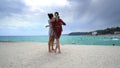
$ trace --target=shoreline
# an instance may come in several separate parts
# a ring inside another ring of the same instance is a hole
[[[99,45],[89,44],[79,44],[74,43],[70,44],[59,44],[62,45],[73,45],[86,46],[120,46],[120,45],[113,44],[109,45],[103,45],[97,44]],[[21,41],[0,41],[0,43],[49,43],[47,42],[39,42],[33,41],[34,42],[29,42],[23,41],[25,42]],[[55,42],[54,45],[56,44]]]
[[[66,35],[62,34],[61,36],[120,36],[120,34],[113,34],[101,35],[74,35],[64,34]],[[31,36],[49,36],[47,35],[30,35]],[[5,37],[3,36],[5,35],[1,36],[0,37]],[[28,36],[29,38],[29,34]],[[11,36],[12,36],[12,35],[11,34]],[[18,34],[18,36],[19,36],[19,35]],[[24,38],[24,35],[23,36]],[[9,37],[9,36],[8,35],[8,37]],[[22,37],[22,36],[21,35],[21,37]]]
[[[104,46],[108,45],[107,46],[111,45],[111,47],[114,43],[116,46],[120,46],[120,42],[119,44],[120,37],[118,36],[114,36],[108,37],[110,36],[98,36],[100,37],[94,36],[96,37],[88,36],[89,37],[85,36],[77,36],[79,37],[71,36],[61,36],[60,43],[66,45],[70,45],[68,44],[73,45],[96,45],[100,46],[98,45],[102,46],[100,45]],[[47,43],[49,39],[49,37],[45,36],[38,36],[40,37],[36,36],[32,37],[34,36],[29,37],[23,36],[22,37],[20,36],[15,37],[17,36],[12,37],[14,36],[10,37],[0,37],[0,41],[3,42],[42,42],[40,43],[45,42]]]

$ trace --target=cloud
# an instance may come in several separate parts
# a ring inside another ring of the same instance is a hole
[[[11,16],[12,13],[17,14],[22,13],[20,12],[24,11],[22,10],[28,6],[24,6],[26,5],[21,1],[23,0],[1,0],[0,3],[0,18],[2,18],[6,16]]]
[[[14,30],[19,29],[25,28],[28,29],[33,29],[37,27],[38,26],[40,25],[37,23],[32,23],[28,21],[23,20],[18,17],[19,18],[12,16],[14,17],[8,18],[10,17],[7,17],[1,20],[0,27],[0,28],[9,29],[9,30],[12,29],[12,30],[16,29]]]
[[[67,18],[66,16],[66,20],[67,19],[72,16],[72,20],[73,19],[71,23],[67,23],[71,26],[68,27],[72,29],[69,30],[75,30],[78,31],[76,30],[85,31],[83,30],[88,31],[92,31],[98,29],[103,29],[109,27],[120,26],[120,8],[119,6],[118,8],[119,4],[120,1],[118,0],[112,1],[114,0],[88,0],[90,1],[86,0],[71,0],[71,3],[73,3],[72,6],[73,4],[72,8],[75,10],[70,11],[70,13],[74,13],[75,14],[73,14]],[[66,14],[68,17],[69,13]],[[73,23],[74,25],[70,25]],[[75,3],[76,5],[76,6],[74,5]],[[75,7],[76,9],[74,9]],[[70,29],[66,29],[68,30]]]
[[[37,10],[38,11],[39,9],[40,12],[47,13],[54,10],[55,9],[61,7],[69,6],[69,1],[67,0],[24,0],[24,3],[28,6],[31,11],[36,11]]]
[[[51,13],[57,11],[60,13],[60,17],[67,23],[67,26],[63,27],[64,29],[63,33],[68,33],[74,31],[80,31],[84,32],[87,31],[91,31],[99,29],[103,29],[109,27],[120,26],[120,9],[119,5],[120,1],[118,0],[11,0],[13,1],[7,0],[1,0],[0,3],[0,28],[1,32],[0,33],[4,34],[4,31],[9,32],[13,31],[13,30],[19,33],[29,34],[31,32],[34,34],[47,34],[48,29],[45,29],[44,25],[48,24],[48,18],[47,13]],[[24,33],[24,30],[28,32]],[[41,30],[40,32],[38,31]],[[18,32],[19,31],[21,32]]]
[[[40,7],[53,6],[64,6],[69,5],[69,4],[68,0],[24,0],[25,4],[33,8]]]

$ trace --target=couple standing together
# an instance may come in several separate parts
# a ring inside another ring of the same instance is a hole
[[[56,52],[58,48],[58,53],[61,53],[60,46],[60,37],[62,33],[62,25],[66,25],[62,20],[62,18],[61,20],[58,12],[55,12],[54,15],[51,13],[48,14],[49,19],[48,23],[49,21],[49,25],[46,25],[46,27],[49,27],[49,36],[48,49],[49,53],[50,52],[54,51],[56,54]],[[56,46],[54,50],[54,47],[54,39],[56,39]]]

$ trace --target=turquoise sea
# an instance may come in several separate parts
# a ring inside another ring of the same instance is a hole
[[[116,44],[114,45],[120,46],[120,36],[112,35],[98,36],[89,36],[85,35],[77,36],[73,36],[63,35],[62,37],[61,35],[60,43],[63,44],[72,44],[76,45],[74,44],[78,45],[76,44],[83,45],[111,45]],[[46,36],[0,36],[0,41],[7,41],[22,42],[48,42],[48,38],[50,37]]]

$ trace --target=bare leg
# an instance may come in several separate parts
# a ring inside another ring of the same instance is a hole
[[[58,53],[61,53],[60,47],[59,38],[58,41]]]
[[[60,48],[59,39],[56,39],[56,45],[55,52],[56,52],[58,48],[58,52],[61,53]]]
[[[54,50],[54,42],[52,42],[52,50]]]
[[[58,44],[57,46],[58,42],[56,38],[56,42],[55,53],[56,53],[58,46]]]
[[[57,44],[56,42],[55,52],[56,54],[57,48]]]
[[[54,50],[54,37],[53,35],[51,43],[52,47],[52,50]]]
[[[50,40],[48,43],[48,51],[51,52],[50,47]]]
[[[49,52],[51,52],[51,36],[49,37],[48,48]]]

